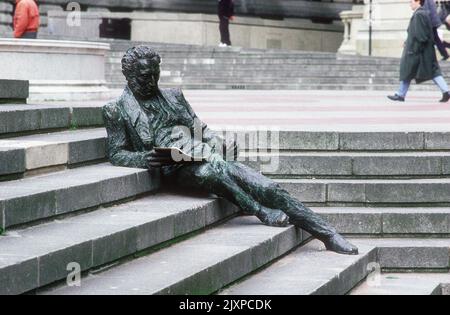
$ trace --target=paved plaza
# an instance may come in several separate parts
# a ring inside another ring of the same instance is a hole
[[[212,127],[219,129],[226,127],[276,127],[282,130],[305,131],[403,131],[407,132],[422,131],[450,131],[450,103],[442,104],[438,102],[441,96],[439,91],[411,91],[405,103],[389,101],[386,96],[394,92],[395,86],[392,91],[299,91],[285,90],[264,91],[254,90],[239,91],[227,90],[223,91],[211,90],[184,90],[184,94],[200,118]],[[69,106],[84,107],[103,106],[108,100],[98,101],[66,102],[45,102],[41,104],[48,106]],[[121,91],[116,90],[112,93],[116,96],[120,95]]]
[[[439,104],[440,92],[425,92],[421,91],[411,92],[405,103],[395,103],[385,97],[394,92],[372,91],[193,91],[185,91],[186,97],[202,119],[213,126],[235,125],[240,126],[277,126],[284,130],[321,131],[444,131],[450,130],[450,104]]]

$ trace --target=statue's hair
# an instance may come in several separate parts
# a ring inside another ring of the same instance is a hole
[[[148,46],[140,45],[142,46],[133,47],[127,50],[121,61],[122,65],[122,72],[126,78],[129,78],[135,76],[135,67],[139,59],[146,59],[159,64],[161,63],[161,58],[159,54]]]

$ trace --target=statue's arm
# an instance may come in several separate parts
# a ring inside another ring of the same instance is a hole
[[[127,136],[125,122],[117,107],[114,103],[110,103],[103,108],[103,117],[107,133],[107,155],[111,163],[116,166],[149,169],[147,160],[149,152],[133,152]]]
[[[237,144],[234,140],[232,141],[226,142],[223,137],[219,135],[208,127],[207,124],[200,120],[194,111],[189,103],[185,98],[181,90],[179,90],[179,97],[181,102],[187,109],[191,117],[202,125],[202,133],[203,141],[209,144],[216,152],[220,150],[220,151],[225,153],[229,152],[233,152],[233,156],[237,157],[238,152],[238,148]]]

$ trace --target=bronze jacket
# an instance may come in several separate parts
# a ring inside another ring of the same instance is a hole
[[[200,146],[212,152],[219,152],[219,145],[223,145],[223,139],[208,128],[206,124],[200,121],[180,89],[159,89],[159,96],[164,102],[164,107],[158,110],[159,102],[150,102],[150,106],[156,108],[155,115],[145,109],[142,102],[138,102],[128,87],[119,98],[114,102],[109,103],[103,107],[103,117],[108,135],[107,144],[107,155],[112,165],[148,169],[147,154],[155,147],[177,147],[187,151],[193,150],[191,143],[192,138],[183,134],[176,128],[183,127],[191,131],[193,136],[195,126],[200,126],[202,133]],[[163,174],[170,175],[178,166],[163,167]]]

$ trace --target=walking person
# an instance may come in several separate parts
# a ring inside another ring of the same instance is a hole
[[[449,55],[446,49],[446,48],[440,38],[438,33],[438,29],[442,24],[442,22],[437,12],[437,9],[436,5],[435,0],[425,0],[423,7],[424,9],[429,11],[429,14],[431,21],[433,31],[434,39],[435,44],[437,48],[443,59],[441,60],[447,60],[449,57]]]
[[[39,14],[39,10],[37,5],[34,0],[16,0],[16,5],[14,17],[14,37],[17,38],[32,39],[36,39],[40,21]]]
[[[410,7],[414,12],[408,27],[408,35],[405,43],[400,66],[400,86],[398,92],[392,96],[387,97],[394,101],[404,101],[411,82],[414,78],[418,84],[425,81],[432,80],[438,86],[443,94],[443,96],[440,102],[447,102],[450,98],[448,85],[442,75],[437,59],[434,47],[434,40],[433,29],[428,12],[422,6],[426,0],[410,0]]]
[[[229,27],[230,20],[233,20],[234,14],[234,4],[233,0],[218,0],[218,15],[220,23],[219,27],[220,33],[221,38],[219,46],[222,47],[231,46],[231,43]]]

